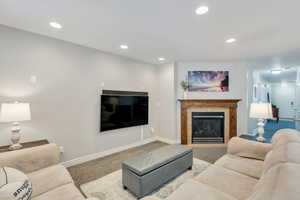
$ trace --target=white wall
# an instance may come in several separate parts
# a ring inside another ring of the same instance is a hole
[[[173,140],[175,139],[177,134],[176,125],[176,103],[177,99],[176,99],[175,76],[175,67],[174,63],[170,64],[167,64],[159,66],[158,80],[159,100],[158,116],[159,122],[159,128],[158,135],[164,139]]]
[[[247,118],[248,114],[247,109],[247,69],[245,64],[236,62],[229,63],[227,62],[179,62],[176,66],[176,79],[177,97],[178,99],[182,98],[183,92],[180,86],[180,82],[186,79],[187,73],[189,71],[229,71],[229,92],[189,92],[188,98],[193,99],[243,99],[238,105],[238,135],[245,134],[247,133]],[[178,101],[177,106],[177,141],[180,137],[180,105]]]
[[[32,103],[32,121],[23,123],[22,136],[22,141],[27,141],[46,138],[65,147],[64,160],[68,160],[89,154],[100,152],[121,146],[130,144],[141,140],[142,127],[127,128],[108,132],[104,134],[99,134],[100,94],[102,82],[105,89],[143,91],[148,91],[150,95],[150,125],[143,127],[144,139],[153,136],[150,130],[150,126],[156,130],[154,134],[166,139],[174,141],[180,141],[180,105],[177,100],[183,97],[180,82],[185,79],[188,70],[228,70],[230,74],[230,91],[223,93],[201,92],[189,92],[189,98],[208,99],[241,99],[238,110],[238,135],[247,133],[247,122],[248,115],[247,104],[247,95],[251,94],[247,89],[247,67],[244,63],[234,62],[182,62],[157,66],[142,63],[122,57],[104,53],[96,50],[49,38],[42,36],[0,26],[0,52],[0,102],[20,100]],[[10,124],[0,124],[0,145],[8,144],[10,136]],[[37,84],[32,84],[29,80],[32,75],[37,76]]]
[[[251,102],[252,103],[256,101],[259,101],[260,96],[257,91],[256,97],[254,97],[254,85],[257,87],[260,82],[260,76],[258,76],[258,72],[257,74],[254,68],[248,67],[248,76],[247,81],[248,79],[247,88],[247,134],[252,135],[256,135],[257,133],[257,119],[251,118],[249,116]]]
[[[294,111],[295,105],[295,100],[296,84],[294,83],[282,83],[284,84],[278,83],[274,83],[272,84],[271,85],[271,94],[272,104],[275,104],[279,109],[279,117],[282,118],[294,119],[295,117],[295,109]],[[292,101],[294,104],[294,106],[292,105],[291,104]]]
[[[32,113],[32,121],[22,123],[22,142],[27,141],[46,138],[65,147],[64,160],[68,160],[89,154],[103,151],[124,145],[130,144],[141,140],[141,127],[136,127],[117,130],[103,134],[99,134],[100,98],[101,84],[105,84],[104,89],[146,91],[150,93],[150,125],[144,128],[144,138],[151,137],[150,126],[158,130],[155,103],[158,99],[156,87],[157,81],[157,66],[142,63],[121,57],[108,54],[88,48],[34,34],[0,26],[0,102],[13,101],[17,100],[31,103]],[[0,124],[0,145],[8,144],[10,136],[10,124]],[[29,80],[32,75],[37,76],[37,84],[32,84]]]

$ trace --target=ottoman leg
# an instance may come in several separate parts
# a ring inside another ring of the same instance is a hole
[[[127,187],[123,185],[123,189],[126,190],[127,190]]]
[[[188,170],[192,170],[192,166],[191,165],[188,169]]]

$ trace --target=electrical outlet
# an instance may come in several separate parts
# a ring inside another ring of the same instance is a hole
[[[61,146],[58,148],[60,149],[60,153],[63,154],[64,152],[64,148],[65,147]]]
[[[30,82],[33,84],[37,83],[37,77],[33,75],[31,76],[30,77]]]
[[[151,134],[152,133],[156,132],[154,131],[156,130],[152,127],[150,127]]]

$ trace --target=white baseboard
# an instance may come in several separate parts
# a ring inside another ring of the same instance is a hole
[[[252,134],[251,132],[247,132],[240,135],[244,135],[255,136],[257,133],[257,131],[252,131]],[[240,136],[239,134],[238,136]]]
[[[169,144],[180,144],[181,142],[180,141],[172,140],[158,136],[154,137],[156,138],[156,140]]]
[[[129,149],[135,147],[150,143],[155,141],[158,140],[157,137],[154,137],[133,143],[129,145],[126,145],[108,150],[101,152],[87,155],[71,160],[62,163],[60,163],[66,167],[70,167],[76,165],[93,160],[110,155],[116,153]]]
[[[295,121],[295,119],[293,118],[279,118],[279,121]]]
[[[116,153],[132,148],[140,146],[146,144],[156,141],[160,141],[169,144],[180,144],[180,141],[172,140],[165,138],[157,136],[156,136],[144,140],[133,143],[129,145],[126,145],[108,150],[102,152],[86,155],[72,160],[66,161],[61,164],[65,166],[66,167],[70,167],[76,165],[93,160],[100,158]]]

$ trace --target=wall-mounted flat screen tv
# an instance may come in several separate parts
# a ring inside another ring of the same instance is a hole
[[[101,95],[101,119],[100,130],[101,132],[106,131],[123,128],[148,124],[148,111],[149,97],[147,96],[120,95],[110,95],[104,94],[106,95]]]

